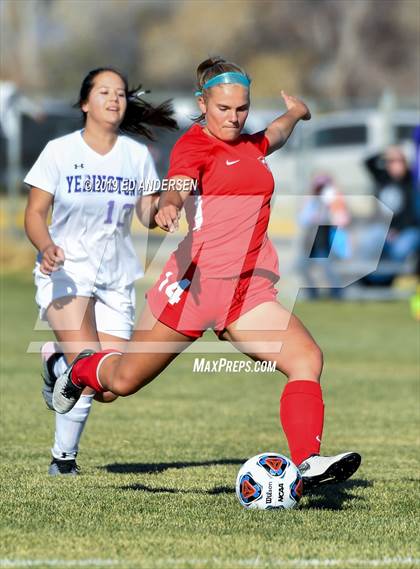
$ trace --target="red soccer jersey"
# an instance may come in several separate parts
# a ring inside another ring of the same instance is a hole
[[[181,273],[193,259],[202,273],[208,277],[229,277],[251,272],[256,268],[278,274],[278,262],[275,250],[266,233],[270,214],[270,202],[274,187],[274,179],[264,159],[269,143],[263,132],[250,135],[241,135],[236,141],[228,143],[207,135],[197,123],[189,129],[176,143],[171,153],[168,177],[183,175],[196,179],[199,185],[193,195],[188,197],[185,203],[186,214],[189,226],[189,232],[178,248],[176,255]]]

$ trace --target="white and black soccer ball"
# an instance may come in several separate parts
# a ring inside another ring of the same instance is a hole
[[[238,472],[236,483],[236,494],[241,504],[248,509],[271,509],[275,508],[288,509],[296,507],[302,495],[303,485],[299,470],[290,459],[280,454],[272,452],[266,452],[255,456],[246,461]]]

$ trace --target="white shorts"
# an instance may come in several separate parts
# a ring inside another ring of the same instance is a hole
[[[109,289],[101,285],[94,285],[81,279],[74,280],[74,275],[70,276],[64,269],[60,269],[48,276],[41,272],[37,263],[33,272],[35,285],[37,289],[35,299],[39,308],[39,316],[41,320],[47,320],[46,311],[52,302],[64,297],[87,297],[95,299],[95,315],[97,331],[125,339],[129,339],[133,330],[135,319],[135,289],[133,284],[116,289]]]

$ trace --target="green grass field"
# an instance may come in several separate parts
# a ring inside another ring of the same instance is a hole
[[[419,434],[418,387],[418,326],[410,316],[408,303],[301,303],[296,310],[322,346],[327,360],[323,380],[326,411],[323,450],[326,454],[354,448],[363,454],[363,465],[352,480],[304,497],[297,511],[244,511],[235,498],[234,484],[238,468],[246,458],[268,449],[289,454],[278,420],[278,402],[284,381],[278,374],[192,374],[193,355],[181,355],[160,378],[137,395],[110,405],[95,405],[84,435],[79,456],[82,472],[79,478],[48,478],[47,473],[54,415],[45,409],[41,396],[39,356],[25,353],[30,342],[52,337],[46,332],[33,330],[36,314],[31,280],[9,276],[4,280],[2,299],[1,447],[1,540],[0,567],[17,567],[220,568],[319,567],[420,567],[418,469]]]

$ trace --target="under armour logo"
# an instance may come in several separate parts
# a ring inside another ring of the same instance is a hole
[[[84,164],[82,163],[80,164],[74,164],[74,169],[80,168],[84,168]]]

